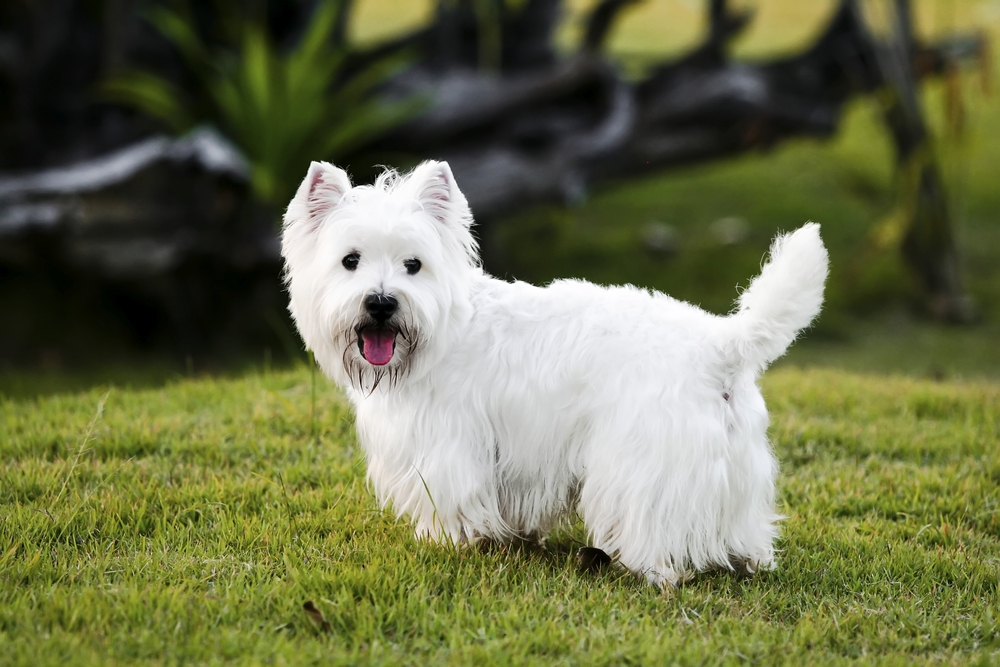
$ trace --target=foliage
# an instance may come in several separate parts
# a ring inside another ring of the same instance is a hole
[[[772,437],[783,468],[780,486],[785,519],[779,569],[743,582],[725,573],[701,575],[671,595],[662,595],[620,572],[580,573],[574,555],[585,538],[578,523],[555,535],[545,550],[458,550],[414,542],[406,525],[377,509],[366,484],[349,412],[339,394],[327,387],[316,393],[316,433],[312,435],[310,371],[304,367],[291,372],[251,373],[235,379],[178,379],[156,389],[115,388],[32,396],[27,386],[0,399],[0,663],[13,665],[173,663],[366,664],[839,664],[844,662],[994,664],[1000,659],[1000,449],[1000,384],[940,382],[779,368],[765,376],[764,388],[772,409]],[[324,617],[328,630],[302,610],[309,599]]]
[[[105,90],[114,100],[131,105],[165,122],[181,133],[204,121],[215,125],[242,150],[251,163],[252,188],[264,200],[283,207],[288,201],[311,160],[338,161],[411,116],[422,104],[416,99],[388,102],[373,98],[372,91],[406,63],[398,56],[379,59],[356,72],[348,70],[348,50],[334,39],[339,11],[346,11],[341,0],[319,1],[307,29],[294,47],[285,54],[273,43],[261,21],[237,17],[233,32],[238,35],[236,51],[203,42],[190,16],[159,5],[149,13],[149,20],[175,46],[198,85],[188,93],[159,73],[140,69],[123,72],[105,83]]]

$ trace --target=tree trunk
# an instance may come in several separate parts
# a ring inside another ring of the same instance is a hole
[[[915,42],[911,10],[908,0],[892,0],[892,33],[880,49],[878,61],[887,94],[884,115],[895,145],[900,175],[900,204],[904,214],[901,250],[905,261],[921,282],[929,312],[939,319],[963,323],[975,321],[978,310],[964,291],[951,211],[933,140],[927,127],[919,97],[914,62],[918,52]]]

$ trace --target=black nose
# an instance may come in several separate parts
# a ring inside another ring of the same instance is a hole
[[[367,312],[376,322],[382,323],[390,319],[397,309],[398,305],[398,301],[394,297],[384,294],[371,294],[364,299],[364,305]]]

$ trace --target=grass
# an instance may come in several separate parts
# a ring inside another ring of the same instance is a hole
[[[779,369],[763,382],[773,413],[772,439],[783,466],[780,488],[784,520],[779,570],[744,582],[726,574],[705,574],[666,596],[617,571],[593,574],[577,571],[574,552],[587,538],[578,522],[560,531],[545,550],[477,552],[416,543],[405,523],[378,509],[366,487],[349,411],[338,392],[322,385],[313,423],[310,373],[306,368],[225,379],[176,379],[159,388],[116,387],[44,396],[6,395],[0,407],[0,664],[401,664],[642,664],[839,663],[859,657],[886,663],[1000,664],[1000,387],[991,383],[955,383],[858,375],[840,371]],[[302,609],[311,599],[330,625],[325,632]]]

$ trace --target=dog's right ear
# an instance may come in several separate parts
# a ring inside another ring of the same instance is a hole
[[[284,227],[286,234],[294,227],[297,233],[310,236],[340,203],[351,188],[350,179],[345,171],[326,162],[312,162],[307,174],[287,208],[284,218]]]

